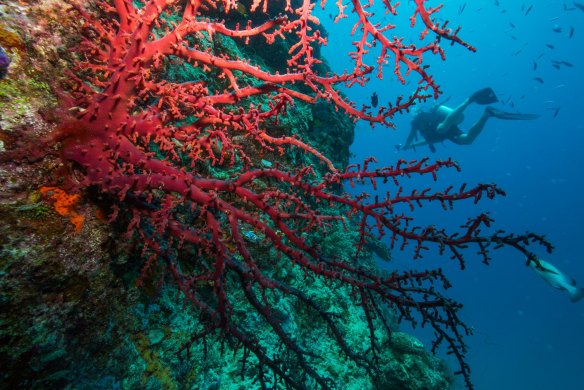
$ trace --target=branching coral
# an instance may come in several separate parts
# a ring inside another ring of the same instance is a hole
[[[293,297],[322,322],[341,351],[373,378],[379,375],[376,324],[390,331],[383,309],[386,305],[398,312],[400,319],[431,326],[437,335],[433,350],[443,343],[458,360],[468,387],[472,387],[463,338],[470,330],[457,318],[460,305],[442,296],[434,285],[449,286],[441,270],[396,273],[384,278],[343,258],[321,256],[316,238],[339,224],[358,230],[357,254],[368,238],[389,236],[392,247],[414,243],[416,258],[432,243],[464,265],[462,250],[476,244],[486,263],[491,249],[511,245],[529,258],[534,258],[526,245],[535,242],[551,248],[542,237],[529,233],[517,236],[499,231],[487,236],[480,232],[491,225],[491,219],[485,214],[469,219],[459,232],[450,233],[436,226],[416,227],[412,218],[396,210],[401,204],[411,208],[436,201],[446,209],[461,200],[491,198],[504,193],[493,184],[434,192],[428,189],[404,193],[399,182],[416,175],[434,176],[442,169],[459,167],[452,161],[399,161],[392,167],[371,169],[372,159],[340,171],[327,156],[293,134],[276,134],[277,122],[298,101],[312,103],[324,99],[357,119],[389,125],[393,115],[430,96],[438,96],[440,89],[422,63],[426,54],[444,55],[439,39],[447,39],[473,49],[459,38],[457,32],[436,24],[432,16],[440,8],[426,9],[423,0],[416,0],[412,25],[419,14],[424,25],[421,36],[434,31],[437,39],[423,46],[405,45],[399,37],[388,38],[393,26],[372,23],[369,7],[356,0],[350,2],[357,19],[354,28],[354,69],[342,74],[319,74],[314,48],[325,43],[309,0],[284,2],[254,1],[248,10],[255,15],[245,26],[211,19],[207,15],[227,14],[238,7],[237,1],[169,0],[115,0],[89,2],[88,7],[71,9],[84,20],[84,38],[77,49],[80,61],[70,74],[73,81],[69,97],[63,101],[75,118],[61,126],[65,157],[76,164],[83,175],[80,188],[93,187],[114,201],[113,217],[128,215],[128,237],[138,237],[145,261],[139,283],[155,278],[175,283],[187,302],[197,310],[206,327],[191,337],[191,346],[215,331],[244,349],[243,367],[254,357],[258,382],[267,389],[280,379],[293,389],[310,385],[330,389],[335,381],[315,369],[315,359],[309,347],[288,333],[272,299],[280,294]],[[347,288],[361,307],[370,331],[369,349],[360,352],[346,342],[338,320],[307,293],[268,272],[277,266],[249,243],[256,238],[275,249],[282,262],[290,262],[307,274]],[[375,68],[379,78],[390,59],[397,79],[419,75],[419,87],[414,93],[372,113],[343,97],[337,87],[367,83]],[[266,50],[281,39],[289,40],[286,72],[271,72],[227,51],[213,48],[231,39],[245,45],[251,40],[263,40]],[[258,314],[284,346],[285,355],[266,350],[247,325],[234,320],[235,303],[230,294],[237,287],[251,309]],[[363,194],[353,197],[338,190],[343,183],[394,183],[399,190],[384,196]],[[299,152],[322,164],[328,172],[321,177],[312,166],[290,167],[286,152]],[[167,78],[169,68],[180,65],[201,76],[190,81]],[[283,159],[273,168],[261,167],[261,155],[265,152],[279,152]],[[380,50],[376,67],[366,64],[367,53],[374,45]],[[231,173],[228,179],[213,176],[214,167]],[[383,0],[388,13],[397,14],[396,4]],[[339,2],[339,20],[346,17],[346,6]],[[338,212],[323,213],[324,206],[332,207]],[[303,375],[295,375],[291,367],[299,367]]]

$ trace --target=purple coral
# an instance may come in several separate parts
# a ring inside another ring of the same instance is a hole
[[[3,79],[6,75],[10,64],[10,60],[8,56],[2,47],[0,45],[0,79]]]

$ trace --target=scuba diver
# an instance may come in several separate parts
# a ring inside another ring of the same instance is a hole
[[[453,109],[442,104],[435,106],[432,110],[419,112],[413,119],[411,123],[411,129],[406,141],[405,145],[397,145],[398,150],[415,149],[417,146],[428,145],[433,153],[436,151],[434,144],[445,140],[449,140],[459,145],[468,145],[474,142],[483,129],[488,119],[492,117],[501,119],[512,120],[532,120],[538,118],[540,115],[532,114],[527,114],[513,113],[502,111],[490,106],[486,107],[482,116],[467,132],[463,132],[458,126],[464,120],[463,111],[472,103],[484,105],[499,102],[492,88],[484,88],[474,93],[457,107]],[[422,135],[424,141],[416,141],[418,132]]]

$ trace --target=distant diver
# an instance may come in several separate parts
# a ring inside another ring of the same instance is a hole
[[[461,104],[457,107],[453,109],[442,104],[435,106],[429,111],[423,111],[416,114],[411,123],[411,129],[404,146],[398,145],[398,150],[414,149],[419,146],[428,145],[433,153],[436,151],[434,144],[447,140],[449,140],[459,145],[471,145],[483,129],[487,121],[491,117],[508,120],[532,120],[538,118],[540,115],[532,114],[527,114],[513,113],[502,111],[490,106],[486,107],[484,112],[480,119],[465,133],[458,126],[464,119],[463,111],[472,103],[483,105],[499,102],[492,88],[484,88],[474,93]],[[416,142],[418,133],[422,135],[424,141]]]
[[[584,288],[578,288],[574,279],[568,276],[551,264],[539,258],[536,261],[531,261],[529,265],[533,270],[551,286],[558,289],[567,291],[569,294],[572,302],[576,302],[584,298]]]
[[[378,104],[378,96],[376,92],[373,92],[372,96],[371,97],[371,104],[373,108],[376,108]]]

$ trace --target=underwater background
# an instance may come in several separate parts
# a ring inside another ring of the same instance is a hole
[[[490,211],[498,226],[517,233],[528,230],[543,234],[556,246],[552,255],[541,253],[541,257],[577,280],[579,287],[584,286],[584,261],[582,252],[584,173],[584,53],[584,11],[569,1],[509,1],[501,0],[463,1],[445,1],[438,19],[450,20],[450,27],[462,26],[460,36],[478,49],[475,54],[445,41],[446,61],[435,58],[425,61],[444,93],[436,102],[448,99],[447,106],[455,107],[476,90],[488,86],[494,89],[501,102],[492,105],[505,111],[541,114],[535,121],[509,121],[490,119],[480,136],[470,146],[459,146],[447,141],[436,146],[437,152],[432,154],[427,146],[413,151],[397,151],[395,145],[405,143],[413,113],[396,116],[394,131],[376,126],[372,131],[368,123],[358,122],[352,151],[355,163],[376,155],[381,165],[393,164],[399,158],[410,160],[426,156],[443,159],[450,157],[461,164],[462,172],[441,172],[438,182],[495,183],[506,191],[508,196],[474,205],[470,202],[444,214],[440,208],[425,207],[415,216],[454,228],[482,209]],[[461,316],[474,330],[475,334],[467,339],[470,348],[468,359],[476,389],[578,389],[583,387],[581,371],[584,366],[584,302],[571,303],[567,293],[552,288],[525,266],[523,259],[511,251],[504,250],[495,254],[490,266],[485,266],[469,253],[466,271],[460,272],[457,263],[430,252],[416,262],[419,268],[439,266],[445,268],[453,286],[447,294],[465,305]],[[322,51],[337,72],[349,65],[340,63],[339,51],[349,51],[351,47],[337,38],[347,33],[347,25],[328,23],[329,18],[322,18],[329,33],[329,45]],[[369,104],[370,95],[376,91],[381,103],[392,98],[401,86],[389,74],[381,81],[374,79],[362,92],[362,103]],[[464,132],[482,115],[483,106],[471,105],[465,112],[465,121],[460,127]],[[398,264],[405,269],[412,267],[411,250],[402,252],[395,250],[390,268]],[[404,93],[413,91],[415,82],[404,86]],[[424,332],[418,329],[412,333],[417,337]],[[424,108],[430,108],[436,101],[429,101]],[[407,35],[407,27],[396,33]],[[569,64],[555,67],[562,60]],[[413,43],[418,39],[409,33]],[[349,96],[356,98],[354,89]],[[429,344],[431,334],[424,341]]]

